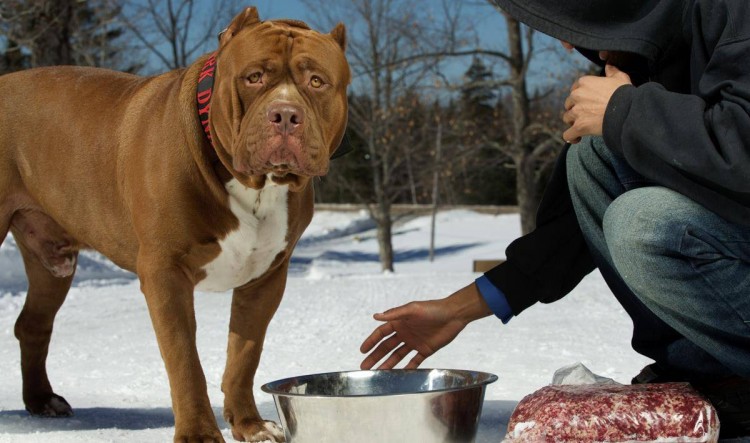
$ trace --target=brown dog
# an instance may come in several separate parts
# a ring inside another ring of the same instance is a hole
[[[342,139],[347,119],[346,89],[351,77],[344,55],[345,27],[340,24],[328,35],[312,31],[303,23],[289,20],[261,22],[254,7],[238,15],[221,37],[215,59],[207,55],[188,68],[148,78],[89,68],[57,67],[32,70],[0,77],[0,242],[10,229],[21,249],[29,281],[28,297],[14,329],[21,346],[24,403],[32,415],[69,416],[72,408],[49,385],[45,363],[54,318],[70,286],[79,248],[95,248],[120,266],[138,274],[170,382],[175,420],[175,441],[223,442],[211,408],[195,342],[194,289],[217,291],[233,290],[227,362],[222,384],[225,396],[224,415],[236,439],[247,441],[283,441],[285,435],[272,423],[261,420],[253,399],[253,382],[267,326],[282,298],[291,251],[313,215],[313,190],[309,178],[327,173],[330,157]],[[213,87],[199,90],[197,84],[213,80]],[[211,117],[202,124],[198,117]]]

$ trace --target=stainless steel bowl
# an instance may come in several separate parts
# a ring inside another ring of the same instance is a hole
[[[464,370],[434,369],[355,371],[307,375],[275,381],[261,386],[263,391],[272,394],[289,443],[457,443],[474,442],[477,431],[486,385],[497,381],[497,376],[489,373]]]

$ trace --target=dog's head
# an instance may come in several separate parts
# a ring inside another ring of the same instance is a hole
[[[289,185],[291,190],[301,190],[311,177],[325,175],[328,170],[330,157],[339,145],[345,132],[348,110],[346,90],[350,81],[350,70],[344,54],[347,33],[343,24],[338,24],[328,35],[311,30],[305,23],[291,20],[260,21],[256,8],[248,8],[236,16],[220,37],[220,47],[217,55],[216,80],[211,106],[211,131],[218,156],[232,175],[245,185],[258,189],[263,187],[268,176],[276,183]]]

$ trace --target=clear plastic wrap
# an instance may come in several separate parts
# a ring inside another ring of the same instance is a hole
[[[719,424],[716,411],[709,401],[686,383],[623,385],[608,383],[547,386],[523,398],[514,411],[509,421],[506,442],[653,442],[713,443],[719,439]]]

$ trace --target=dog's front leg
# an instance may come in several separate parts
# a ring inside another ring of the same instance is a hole
[[[231,425],[233,437],[238,441],[257,442],[269,441],[274,442],[285,442],[284,433],[274,422],[263,420],[258,413],[253,394],[254,377],[258,365],[267,327],[280,303],[286,284],[288,260],[248,287],[237,289],[233,293],[229,333],[227,362],[222,384],[222,390],[225,394],[224,411],[225,420]]]
[[[158,259],[143,258],[139,256],[138,272],[142,290],[145,296],[160,350],[165,364],[170,385],[175,423],[175,442],[225,442],[219,430],[208,398],[205,378],[200,363],[196,345],[196,326],[193,295],[194,285],[187,272],[178,265],[174,265]]]

